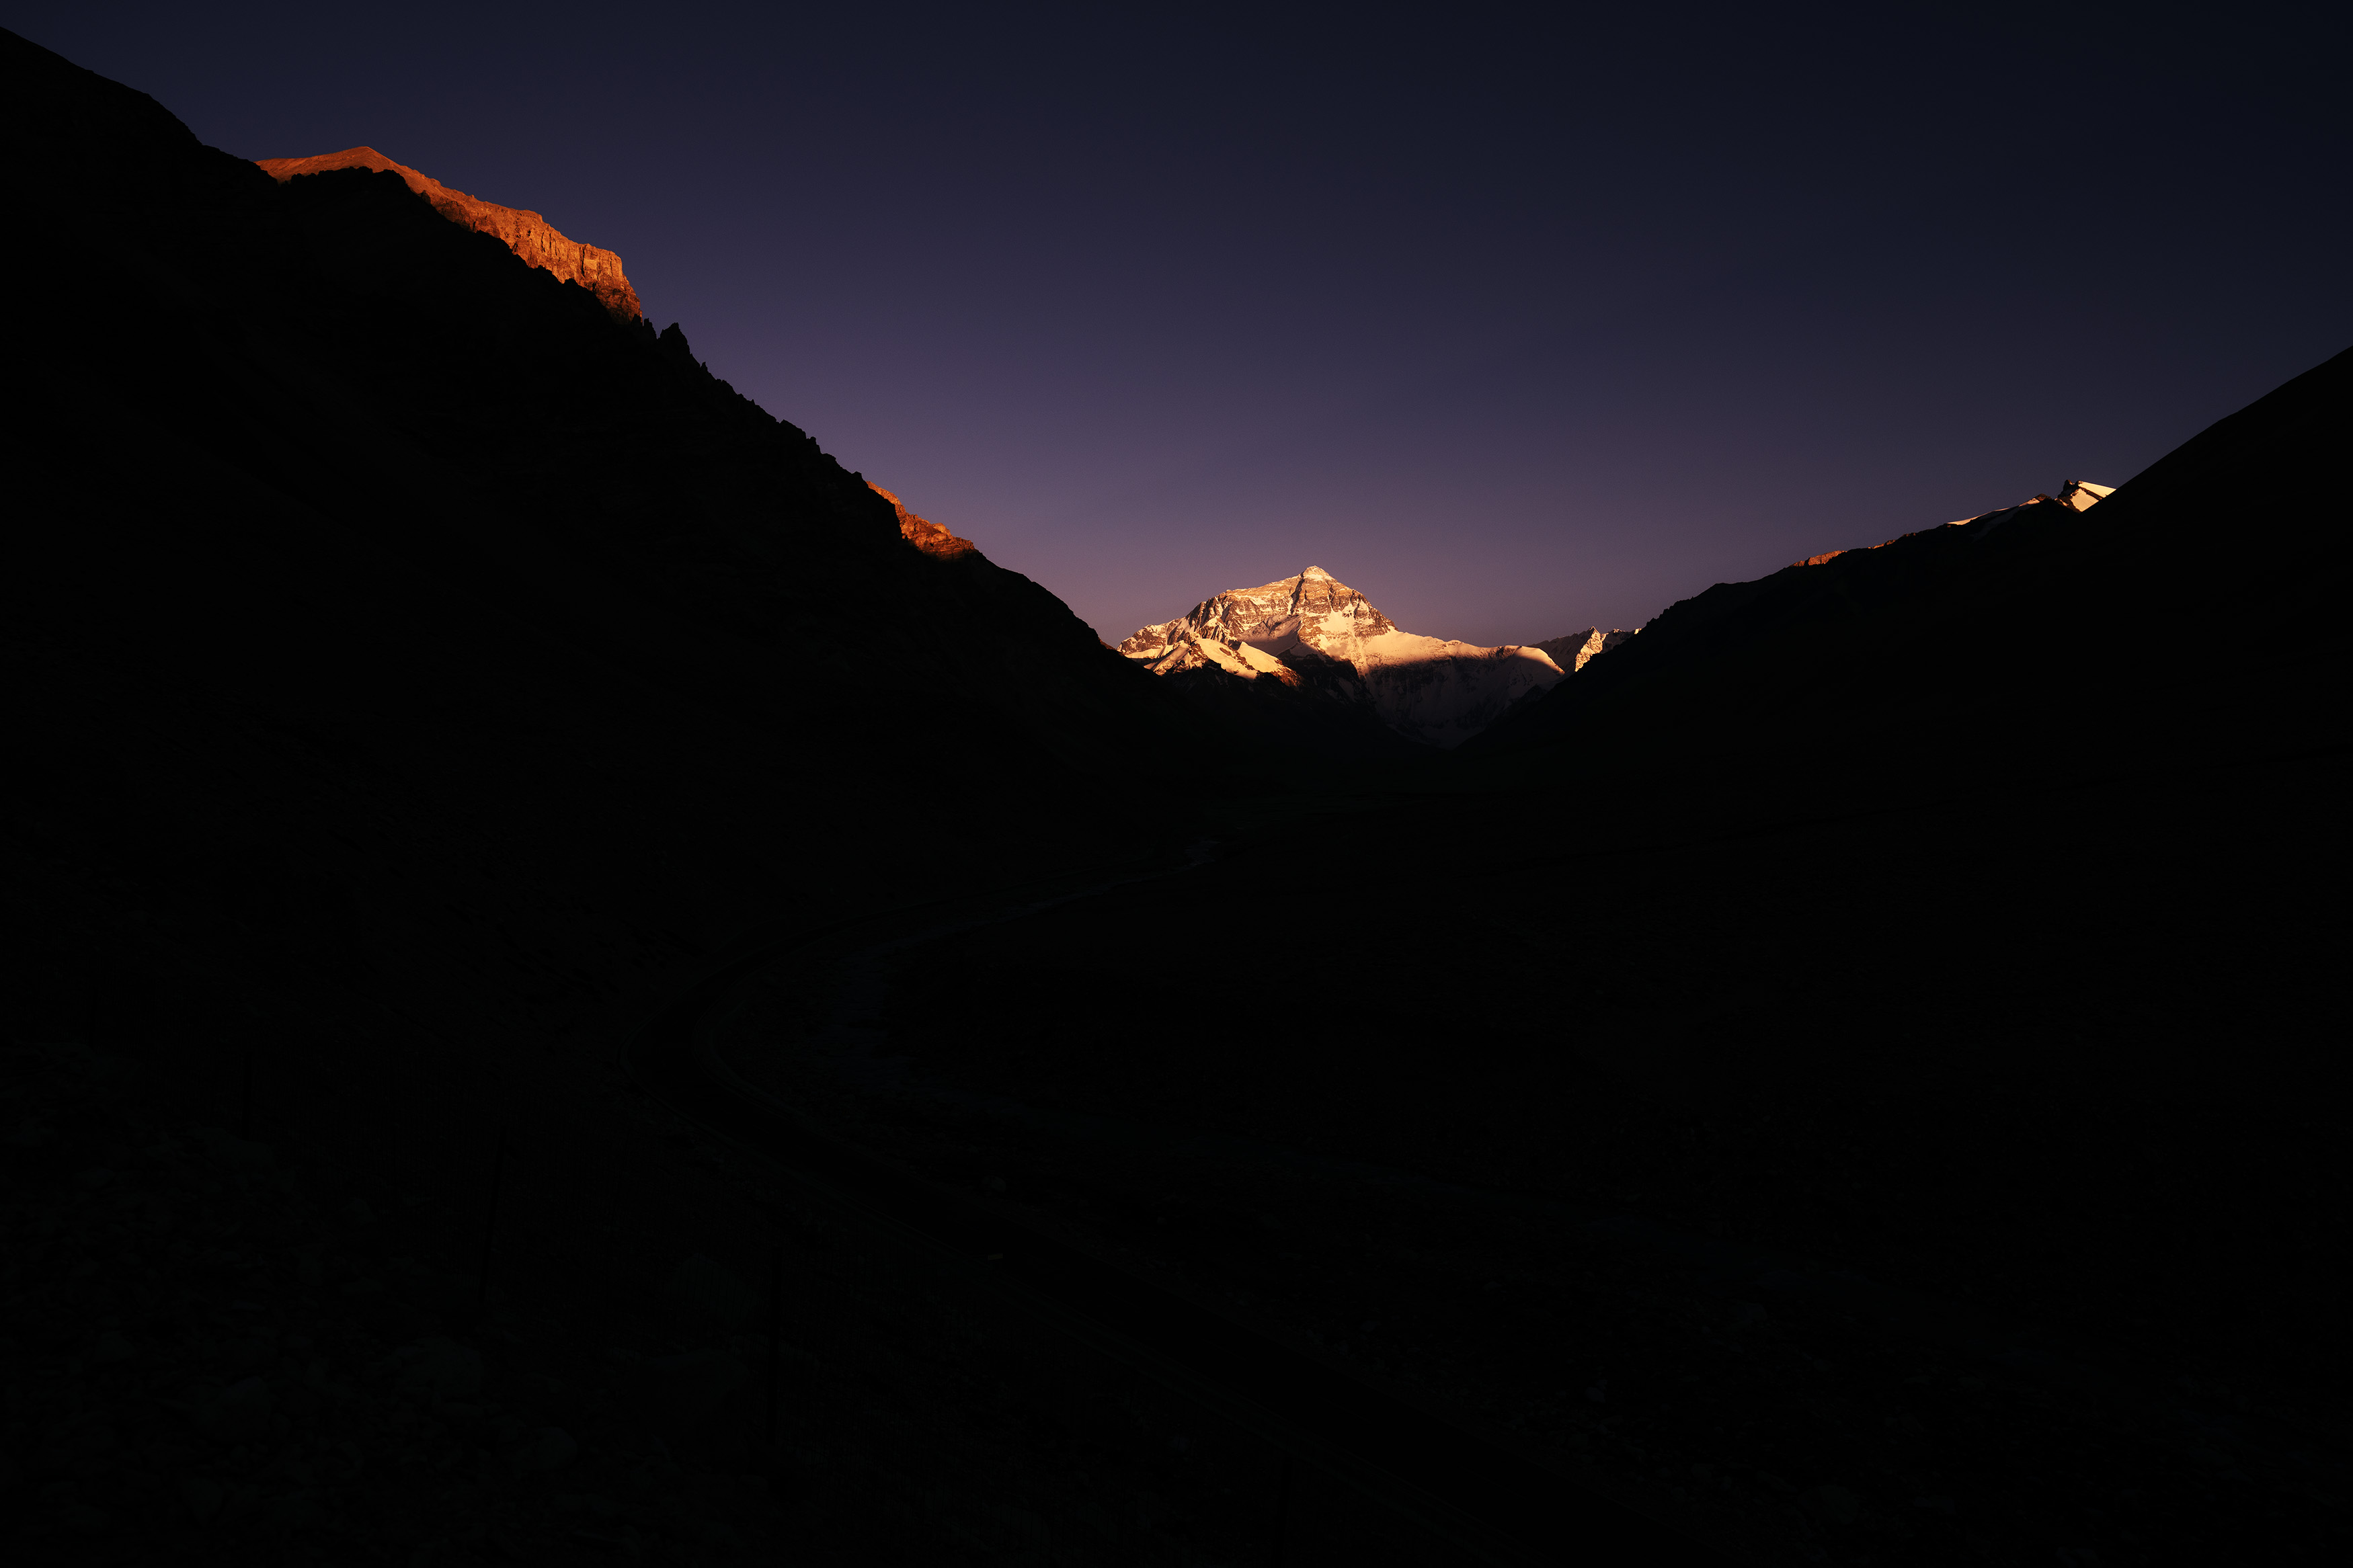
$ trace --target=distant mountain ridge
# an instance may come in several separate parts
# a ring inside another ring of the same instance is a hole
[[[1562,683],[1663,620],[1675,629],[1668,643],[1679,644],[1698,604],[1752,595],[1785,575],[1895,546],[1922,544],[1943,536],[1983,541],[2020,516],[2081,514],[2116,492],[2116,487],[2070,479],[2058,492],[1865,546],[1820,552],[1756,584],[1718,584],[1697,600],[1680,601],[1643,627],[1582,630],[1523,645],[1487,647],[1405,632],[1360,593],[1315,565],[1291,578],[1217,594],[1183,616],[1142,627],[1117,645],[1117,651],[1158,677],[1173,679],[1189,700],[1255,725],[1271,739],[1303,742],[1312,749],[1381,747],[1391,735],[1412,744],[1452,750],[1477,737],[1480,747],[1523,745],[1563,721],[1572,707],[1598,694],[1588,682],[1572,694]],[[902,509],[902,533],[923,549],[923,530],[951,536]]]
[[[1530,646],[1542,649],[1566,674],[1575,674],[1595,657],[1614,647],[1638,634],[1641,628],[1615,628],[1606,631],[1597,627],[1589,627],[1583,631],[1541,641]]]
[[[1523,698],[1559,682],[1565,670],[1546,650],[1532,646],[1483,647],[1404,632],[1359,593],[1313,564],[1295,577],[1216,595],[1183,616],[1141,628],[1118,645],[1118,651],[1160,676],[1265,680],[1313,695],[1324,703],[1356,707],[1407,741],[1449,749],[1480,731]]]
[[[1983,523],[1978,534],[1989,533],[2001,523],[2032,507],[2050,504],[2080,513],[2114,493],[2116,488],[2078,479],[2069,479],[2055,497],[2039,493],[2022,503],[1942,524],[1947,529]],[[1829,551],[1791,563],[1792,567],[1820,566],[1852,552],[1848,549]],[[1938,532],[1934,528],[1897,536],[1876,546],[1851,547],[1875,550],[1920,534]]]
[[[1478,735],[1473,751],[1484,752],[1552,744],[1597,722],[1661,724],[1690,733],[1731,732],[1804,678],[1799,672],[1853,624],[1885,617],[1899,624],[1908,606],[1943,593],[1946,581],[1980,575],[1988,563],[2004,559],[2023,538],[2049,539],[2117,491],[2116,487],[2070,479],[2056,494],[2039,494],[2015,505],[1897,535],[1877,544],[1824,551],[1756,581],[1720,584],[1669,606],[1644,626],[1641,641],[1582,681],[1530,697]],[[1704,689],[1714,705],[1704,721],[1683,712],[1682,707]],[[1623,645],[1623,636],[1603,640],[1606,647]]]
[[[365,145],[325,154],[256,161],[258,166],[281,183],[298,176],[352,168],[395,173],[443,216],[464,226],[492,236],[527,263],[588,289],[617,319],[632,322],[644,315],[638,298],[624,273],[621,258],[614,252],[565,237],[536,211],[509,208],[458,191]]]

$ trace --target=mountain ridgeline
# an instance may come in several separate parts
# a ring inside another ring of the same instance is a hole
[[[1647,625],[1490,647],[1411,634],[1323,568],[1211,597],[1108,648],[1051,594],[836,461],[697,363],[680,326],[654,332],[616,255],[566,237],[540,214],[479,201],[367,148],[257,163],[204,146],[154,100],[5,34],[5,110],[40,232],[0,260],[28,312],[15,362],[42,394],[9,425],[21,550],[7,582],[16,790],[29,819],[79,823],[261,927],[348,953],[467,942],[431,913],[468,889],[566,974],[593,950],[656,970],[738,927],[776,897],[889,900],[935,884],[1183,843],[1198,825],[1133,811],[1132,782],[1191,747],[1234,759],[1237,786],[1313,792],[1317,773],[1257,762],[1338,755],[1446,767],[1483,786],[1620,792],[1630,812],[1697,789],[1714,802],[1856,802],[2153,763],[2339,745],[2345,504],[2327,478],[2345,433],[2349,362],[2335,358],[2200,436],[2116,491],[2092,485],[1681,600]],[[2232,626],[2181,653],[2185,627]]]
[[[1489,647],[1405,632],[1360,594],[1316,565],[1294,577],[1216,595],[1183,616],[1141,628],[1118,645],[1118,651],[1166,679],[1204,710],[1239,722],[1253,721],[1277,742],[1396,755],[1425,748],[1452,748],[1484,729],[1514,705],[1554,686],[1596,654],[1633,634],[1596,628],[1541,644]]]
[[[257,163],[204,146],[154,100],[5,35],[6,114],[39,230],[4,261],[28,313],[15,362],[44,393],[10,425],[23,552],[7,580],[25,705],[20,786],[74,812],[113,798],[200,867],[226,858],[261,868],[234,883],[266,903],[281,863],[315,885],[369,881],[326,794],[296,789],[280,811],[157,754],[235,758],[299,734],[346,785],[499,838],[561,885],[585,876],[572,844],[648,847],[661,882],[717,854],[716,887],[766,861],[878,890],[955,860],[1032,856],[1031,830],[1081,857],[1158,835],[1119,807],[1121,784],[1176,745],[1335,752],[1526,770],[1596,747],[1618,768],[1673,773],[1704,758],[1782,756],[1849,777],[2029,769],[2213,735],[2327,735],[2346,529],[2327,473],[2343,433],[2348,366],[2341,355],[2209,430],[2112,495],[2097,485],[1704,592],[1649,623],[1490,648],[1409,633],[1324,569],[1222,594],[1107,649],[1052,594],[907,508],[708,373],[677,325],[655,334],[617,255],[567,237],[538,213],[480,201],[368,148]],[[126,781],[169,776],[195,792],[163,809]],[[2235,628],[2167,659],[2186,626]],[[844,822],[878,835],[871,854],[844,856]],[[878,605],[922,637],[875,634]],[[943,846],[918,826],[952,818],[967,828]]]
[[[1117,645],[1119,652],[1173,684],[1192,704],[1229,722],[1253,722],[1268,742],[1304,749],[1407,755],[1468,746],[1472,754],[1525,746],[1560,732],[1579,703],[1614,683],[1625,661],[1611,665],[1612,676],[1572,684],[1568,679],[1648,628],[1588,628],[1522,645],[1483,647],[1405,632],[1364,596],[1317,565],[1293,577],[1215,595],[1185,616],[1141,628]],[[1980,540],[2037,507],[2079,513],[2116,492],[2112,487],[2071,479],[2059,493],[1889,541],[1871,549],[1915,548],[1910,542],[1932,538]],[[1691,626],[1712,620],[1723,603],[1755,585],[1719,584],[1698,601],[1680,601],[1650,624],[1667,630],[1665,651],[1636,664],[1680,663]],[[1832,549],[1791,564],[1790,573],[1825,567],[1854,552]]]
[[[1913,789],[2006,788],[2152,765],[2204,765],[2343,744],[2341,609],[2348,593],[2346,503],[2327,473],[2353,411],[2353,354],[2340,354],[2195,437],[2120,489],[2072,482],[2059,493],[1863,549],[1824,552],[1756,582],[1720,584],[1662,612],[1637,639],[1482,731],[1465,752],[1525,767],[1603,747],[1624,767],[1671,777],[1732,765],[1763,792],[1810,791],[1825,802]],[[2152,657],[2169,626],[2225,624],[2239,629],[2177,660]]]
[[[535,211],[512,209],[469,195],[364,146],[332,153],[257,161],[257,166],[281,182],[307,175],[353,168],[394,174],[445,219],[496,238],[524,262],[588,290],[620,321],[634,322],[644,315],[638,298],[625,276],[620,258],[608,250],[567,238]]]
[[[2042,1561],[2103,1519],[2207,1561],[2324,1559],[2342,1538],[2348,1258],[2341,971],[2352,354],[2337,356],[2203,432],[2116,490],[2092,485],[1696,593],[1646,624],[1489,647],[1410,633],[1322,567],[1212,596],[1109,647],[1059,600],[713,377],[675,323],[657,333],[618,256],[361,147],[261,163],[206,146],[154,100],[0,31],[0,117],[16,155],[8,571],[0,574],[0,946],[10,955],[1,1227],[13,1240],[0,1540],[51,1561],[575,1560],[585,1536],[658,1560],[1434,1562],[1505,1527],[1533,1560],[1694,1561],[1702,1531],[1761,1561]],[[765,1338],[765,1407],[739,1355]]]
[[[0,260],[29,311],[11,355],[21,380],[45,388],[7,426],[18,552],[6,576],[13,787],[26,816],[134,852],[187,898],[343,953],[417,948],[424,973],[454,980],[470,942],[433,911],[477,892],[560,973],[597,949],[659,971],[777,898],[899,900],[941,878],[1111,854],[1149,840],[1118,812],[1113,782],[1198,732],[1198,717],[1097,639],[1051,593],[924,524],[703,368],[676,325],[658,335],[636,312],[617,257],[567,241],[368,153],[262,166],[203,145],[163,107],[11,35],[0,35],[5,118],[40,226]],[[877,605],[957,647],[945,665],[913,639],[873,635]]]

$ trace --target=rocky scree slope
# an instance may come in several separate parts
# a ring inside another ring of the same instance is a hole
[[[1410,741],[1450,749],[1481,730],[1526,693],[1558,683],[1564,671],[1548,653],[1533,647],[1484,647],[1402,631],[1363,595],[1315,565],[1295,577],[1218,594],[1184,616],[1140,629],[1118,645],[1119,652],[1163,678],[1214,671],[1228,679],[1274,683],[1314,694],[1324,706],[1354,707]]]

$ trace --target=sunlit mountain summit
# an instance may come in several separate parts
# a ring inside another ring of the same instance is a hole
[[[1273,682],[1363,710],[1397,735],[1449,749],[1482,729],[1525,695],[1546,689],[1564,679],[1564,668],[1541,647],[1516,645],[1489,647],[1403,631],[1358,592],[1313,564],[1295,577],[1217,594],[1183,616],[1140,629],[1117,646],[1120,652],[1163,677]]]

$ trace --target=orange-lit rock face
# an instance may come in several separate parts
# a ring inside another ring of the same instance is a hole
[[[525,261],[588,289],[619,320],[634,321],[642,315],[639,300],[623,273],[621,259],[613,252],[571,239],[557,231],[538,212],[501,206],[450,188],[365,146],[323,155],[257,161],[259,166],[282,183],[298,175],[356,167],[395,173],[448,220],[495,237]]]
[[[871,489],[892,504],[898,516],[901,534],[924,554],[951,559],[972,552],[977,548],[969,541],[954,534],[944,528],[907,510],[895,494],[868,481]]]

